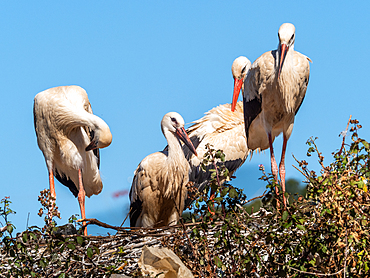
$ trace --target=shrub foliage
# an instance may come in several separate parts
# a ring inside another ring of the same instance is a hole
[[[370,173],[369,165],[370,155],[370,146],[368,142],[359,137],[358,133],[361,128],[357,120],[349,120],[340,149],[332,154],[333,162],[325,166],[323,156],[316,143],[316,138],[311,138],[307,141],[308,149],[307,156],[317,155],[321,169],[319,173],[309,169],[308,164],[305,160],[297,161],[297,170],[301,172],[307,184],[307,192],[305,198],[285,193],[289,201],[287,208],[282,208],[282,195],[276,196],[273,189],[263,198],[262,210],[249,215],[244,206],[248,201],[242,191],[227,183],[221,184],[216,182],[218,175],[227,175],[227,171],[221,168],[215,171],[215,178],[209,186],[217,191],[214,200],[216,209],[213,208],[212,202],[206,193],[200,194],[193,217],[193,222],[199,221],[202,223],[193,228],[192,236],[198,243],[196,251],[199,258],[199,264],[188,264],[198,273],[202,272],[205,277],[219,276],[232,277],[254,277],[253,273],[257,273],[260,277],[316,277],[327,276],[350,277],[367,277],[370,265],[369,223],[370,217],[370,200],[367,187]],[[222,154],[210,148],[204,163],[215,163],[215,160],[223,160]],[[262,178],[267,184],[267,188],[272,189],[279,185],[270,174],[266,174],[262,166]],[[351,124],[349,145],[345,141],[349,124]],[[217,231],[211,232],[220,222],[221,224]],[[202,207],[199,201],[205,201]],[[209,246],[214,246],[211,252]]]

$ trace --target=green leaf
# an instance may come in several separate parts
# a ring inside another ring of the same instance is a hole
[[[284,211],[282,216],[282,220],[284,221],[288,218],[289,214],[288,211]]]
[[[288,229],[292,226],[293,222],[292,221],[284,225],[285,229]]]
[[[364,147],[368,149],[369,147],[369,143],[367,141],[363,140],[362,141],[362,145],[363,143]]]
[[[73,243],[69,243],[68,245],[67,243],[67,247],[72,250],[75,250],[76,248],[74,244]]]
[[[100,253],[100,249],[98,247],[94,246],[93,247],[94,249],[96,254],[99,255]]]
[[[42,258],[40,261],[40,265],[43,269],[44,268],[47,266],[48,262],[45,258]]]
[[[66,278],[65,273],[61,273],[58,277],[59,278],[65,278],[65,276]]]
[[[237,197],[238,197],[238,195],[237,191],[233,188],[232,187],[229,191],[229,197],[233,199]]]
[[[304,231],[307,229],[303,226],[298,224],[297,227],[299,229]]]
[[[8,225],[7,227],[7,231],[11,234],[13,231],[13,225]]]
[[[223,190],[222,190],[220,195],[222,196],[220,197],[224,197],[227,193],[229,191],[229,187],[224,187]]]
[[[77,238],[76,239],[78,244],[81,245],[82,245],[84,241],[82,237],[81,236],[77,236]]]
[[[93,251],[91,247],[88,247],[87,250],[87,255],[90,259],[93,255]]]
[[[25,231],[22,236],[22,239],[24,243],[26,243],[28,238],[27,235],[27,234]]]
[[[219,203],[224,199],[221,197],[217,197],[213,199],[215,200],[214,201],[218,203]]]
[[[223,264],[221,260],[218,256],[215,256],[214,259],[215,263],[218,268],[222,268]]]

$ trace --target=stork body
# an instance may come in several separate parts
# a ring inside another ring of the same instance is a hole
[[[294,51],[295,31],[295,26],[289,23],[284,23],[279,30],[279,45],[277,50],[267,52],[260,56],[253,64],[245,80],[243,96],[245,129],[246,133],[248,147],[252,150],[259,148],[262,150],[270,148],[271,162],[272,173],[277,181],[279,171],[282,189],[285,193],[285,155],[287,142],[292,132],[295,116],[299,109],[304,99],[309,79],[309,58],[301,53]],[[283,144],[280,164],[278,169],[273,149],[274,138],[283,132]]]
[[[186,184],[189,182],[189,164],[184,156],[179,139],[183,140],[186,145],[196,154],[195,150],[185,131],[183,118],[177,112],[170,112],[164,116],[161,123],[162,131],[167,140],[168,146],[168,151],[157,152],[149,155],[141,161],[136,170],[132,185],[130,192],[130,225],[133,227],[158,227],[176,224],[180,217],[184,208],[184,204],[187,194]]]
[[[63,86],[49,89],[39,93],[35,96],[34,103],[34,122],[38,145],[44,155],[49,175],[50,192],[53,197],[56,198],[54,180],[54,176],[63,184],[68,187],[75,197],[78,197],[82,219],[86,218],[85,213],[85,195],[89,197],[100,193],[102,189],[102,183],[99,171],[99,148],[107,147],[111,143],[112,137],[109,127],[103,120],[92,114],[92,109],[85,90],[78,86]],[[84,233],[87,234],[86,228]]]
[[[241,101],[234,104],[233,109],[230,104],[224,104],[213,108],[204,114],[206,115],[195,122],[186,131],[197,152],[198,156],[196,156],[185,146],[183,146],[185,157],[190,163],[190,173],[189,180],[195,183],[195,185],[201,192],[211,180],[211,170],[215,167],[211,164],[206,167],[206,172],[200,169],[201,160],[207,151],[206,146],[208,144],[212,145],[216,150],[221,149],[225,155],[225,165],[229,172],[229,176],[232,176],[235,171],[243,164],[248,156],[249,152],[246,142],[244,124],[243,105]],[[232,73],[235,80],[242,80],[238,82],[239,90],[242,87],[243,81],[251,66],[251,62],[245,57],[241,56],[234,61],[232,65]],[[187,207],[193,201],[188,198],[184,207]],[[221,182],[226,181],[222,177]]]
[[[186,159],[189,161],[191,170],[189,180],[195,183],[195,185],[201,192],[211,180],[211,169],[215,169],[213,164],[207,165],[205,171],[200,168],[201,160],[207,151],[206,145],[209,144],[216,150],[221,149],[225,155],[225,165],[228,170],[230,176],[244,163],[249,153],[246,141],[245,134],[242,102],[237,102],[235,111],[231,113],[231,104],[220,105],[207,112],[205,116],[195,122],[187,130],[189,137],[197,151],[198,156],[193,155],[184,145],[183,149]],[[193,201],[189,199],[186,203],[186,207]],[[222,177],[221,182],[226,181]]]

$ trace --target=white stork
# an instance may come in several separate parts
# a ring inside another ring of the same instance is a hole
[[[235,171],[244,163],[249,153],[249,150],[246,143],[244,123],[243,105],[241,101],[236,104],[236,100],[232,108],[230,103],[217,106],[205,113],[206,115],[200,119],[193,122],[193,125],[186,130],[199,156],[195,156],[187,147],[183,146],[183,150],[186,158],[190,163],[191,169],[189,180],[194,182],[197,188],[202,191],[209,182],[211,177],[210,169],[214,169],[214,165],[208,165],[206,171],[201,171],[200,166],[201,160],[207,151],[206,146],[208,144],[212,145],[216,150],[221,149],[225,155],[225,165],[229,172],[229,176],[232,176]],[[235,81],[234,84],[238,83],[239,91],[243,82],[238,81],[244,79],[251,66],[251,62],[245,57],[241,56],[234,60],[232,67],[232,73]],[[189,199],[186,202],[186,207],[193,201]],[[225,181],[223,178],[221,182]]]
[[[161,125],[162,132],[167,140],[168,146],[168,151],[157,152],[149,155],[142,160],[136,169],[130,192],[130,227],[158,227],[176,224],[180,217],[184,208],[184,204],[187,194],[186,184],[189,182],[189,164],[184,156],[179,139],[183,141],[192,152],[196,155],[196,151],[184,129],[184,120],[177,112],[169,112],[162,118]]]
[[[91,106],[86,91],[82,88],[78,86],[61,86],[46,90],[37,94],[34,99],[34,122],[38,145],[44,155],[49,175],[49,182],[51,195],[56,199],[54,180],[54,175],[63,185],[67,186],[78,200],[80,207],[82,220],[86,218],[85,211],[85,195],[89,197],[94,194],[96,195],[100,193],[102,189],[102,182],[99,171],[99,148],[103,148],[109,146],[112,140],[112,135],[108,126],[102,119],[92,114]],[[83,234],[87,235],[87,230],[85,229]]]
[[[295,33],[295,28],[293,24],[285,23],[280,26],[278,34],[279,38],[279,42],[278,49],[264,53],[253,64],[245,80],[243,96],[245,129],[247,138],[247,142],[249,149],[253,150],[259,148],[262,150],[270,148],[271,161],[271,167],[272,173],[278,182],[278,171],[281,179],[281,186],[284,194],[285,190],[285,155],[287,142],[292,132],[295,116],[299,109],[304,99],[309,79],[309,63],[311,60],[306,56],[298,52],[294,51]],[[283,134],[283,144],[280,164],[278,169],[273,150],[273,140],[282,132]],[[285,195],[284,197],[284,205],[286,205]],[[278,193],[277,187],[275,192]]]

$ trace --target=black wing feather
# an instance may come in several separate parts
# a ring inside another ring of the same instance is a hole
[[[72,180],[67,177],[67,176],[62,173],[60,174],[56,168],[54,171],[54,175],[55,177],[60,183],[69,188],[69,189],[76,198],[78,195],[78,190],[76,186]]]
[[[248,101],[243,97],[244,120],[245,125],[246,137],[248,141],[249,132],[249,128],[254,119],[255,119],[262,110],[262,97],[259,95],[253,99]]]
[[[295,116],[296,115],[303,102],[304,98],[305,97],[303,97],[295,112]]]
[[[142,203],[143,203],[137,195],[136,201],[135,199],[134,202],[131,202],[130,207],[130,227],[135,227],[136,225],[137,220],[139,217],[142,211]],[[129,197],[130,196],[131,196],[132,187],[131,188]]]

